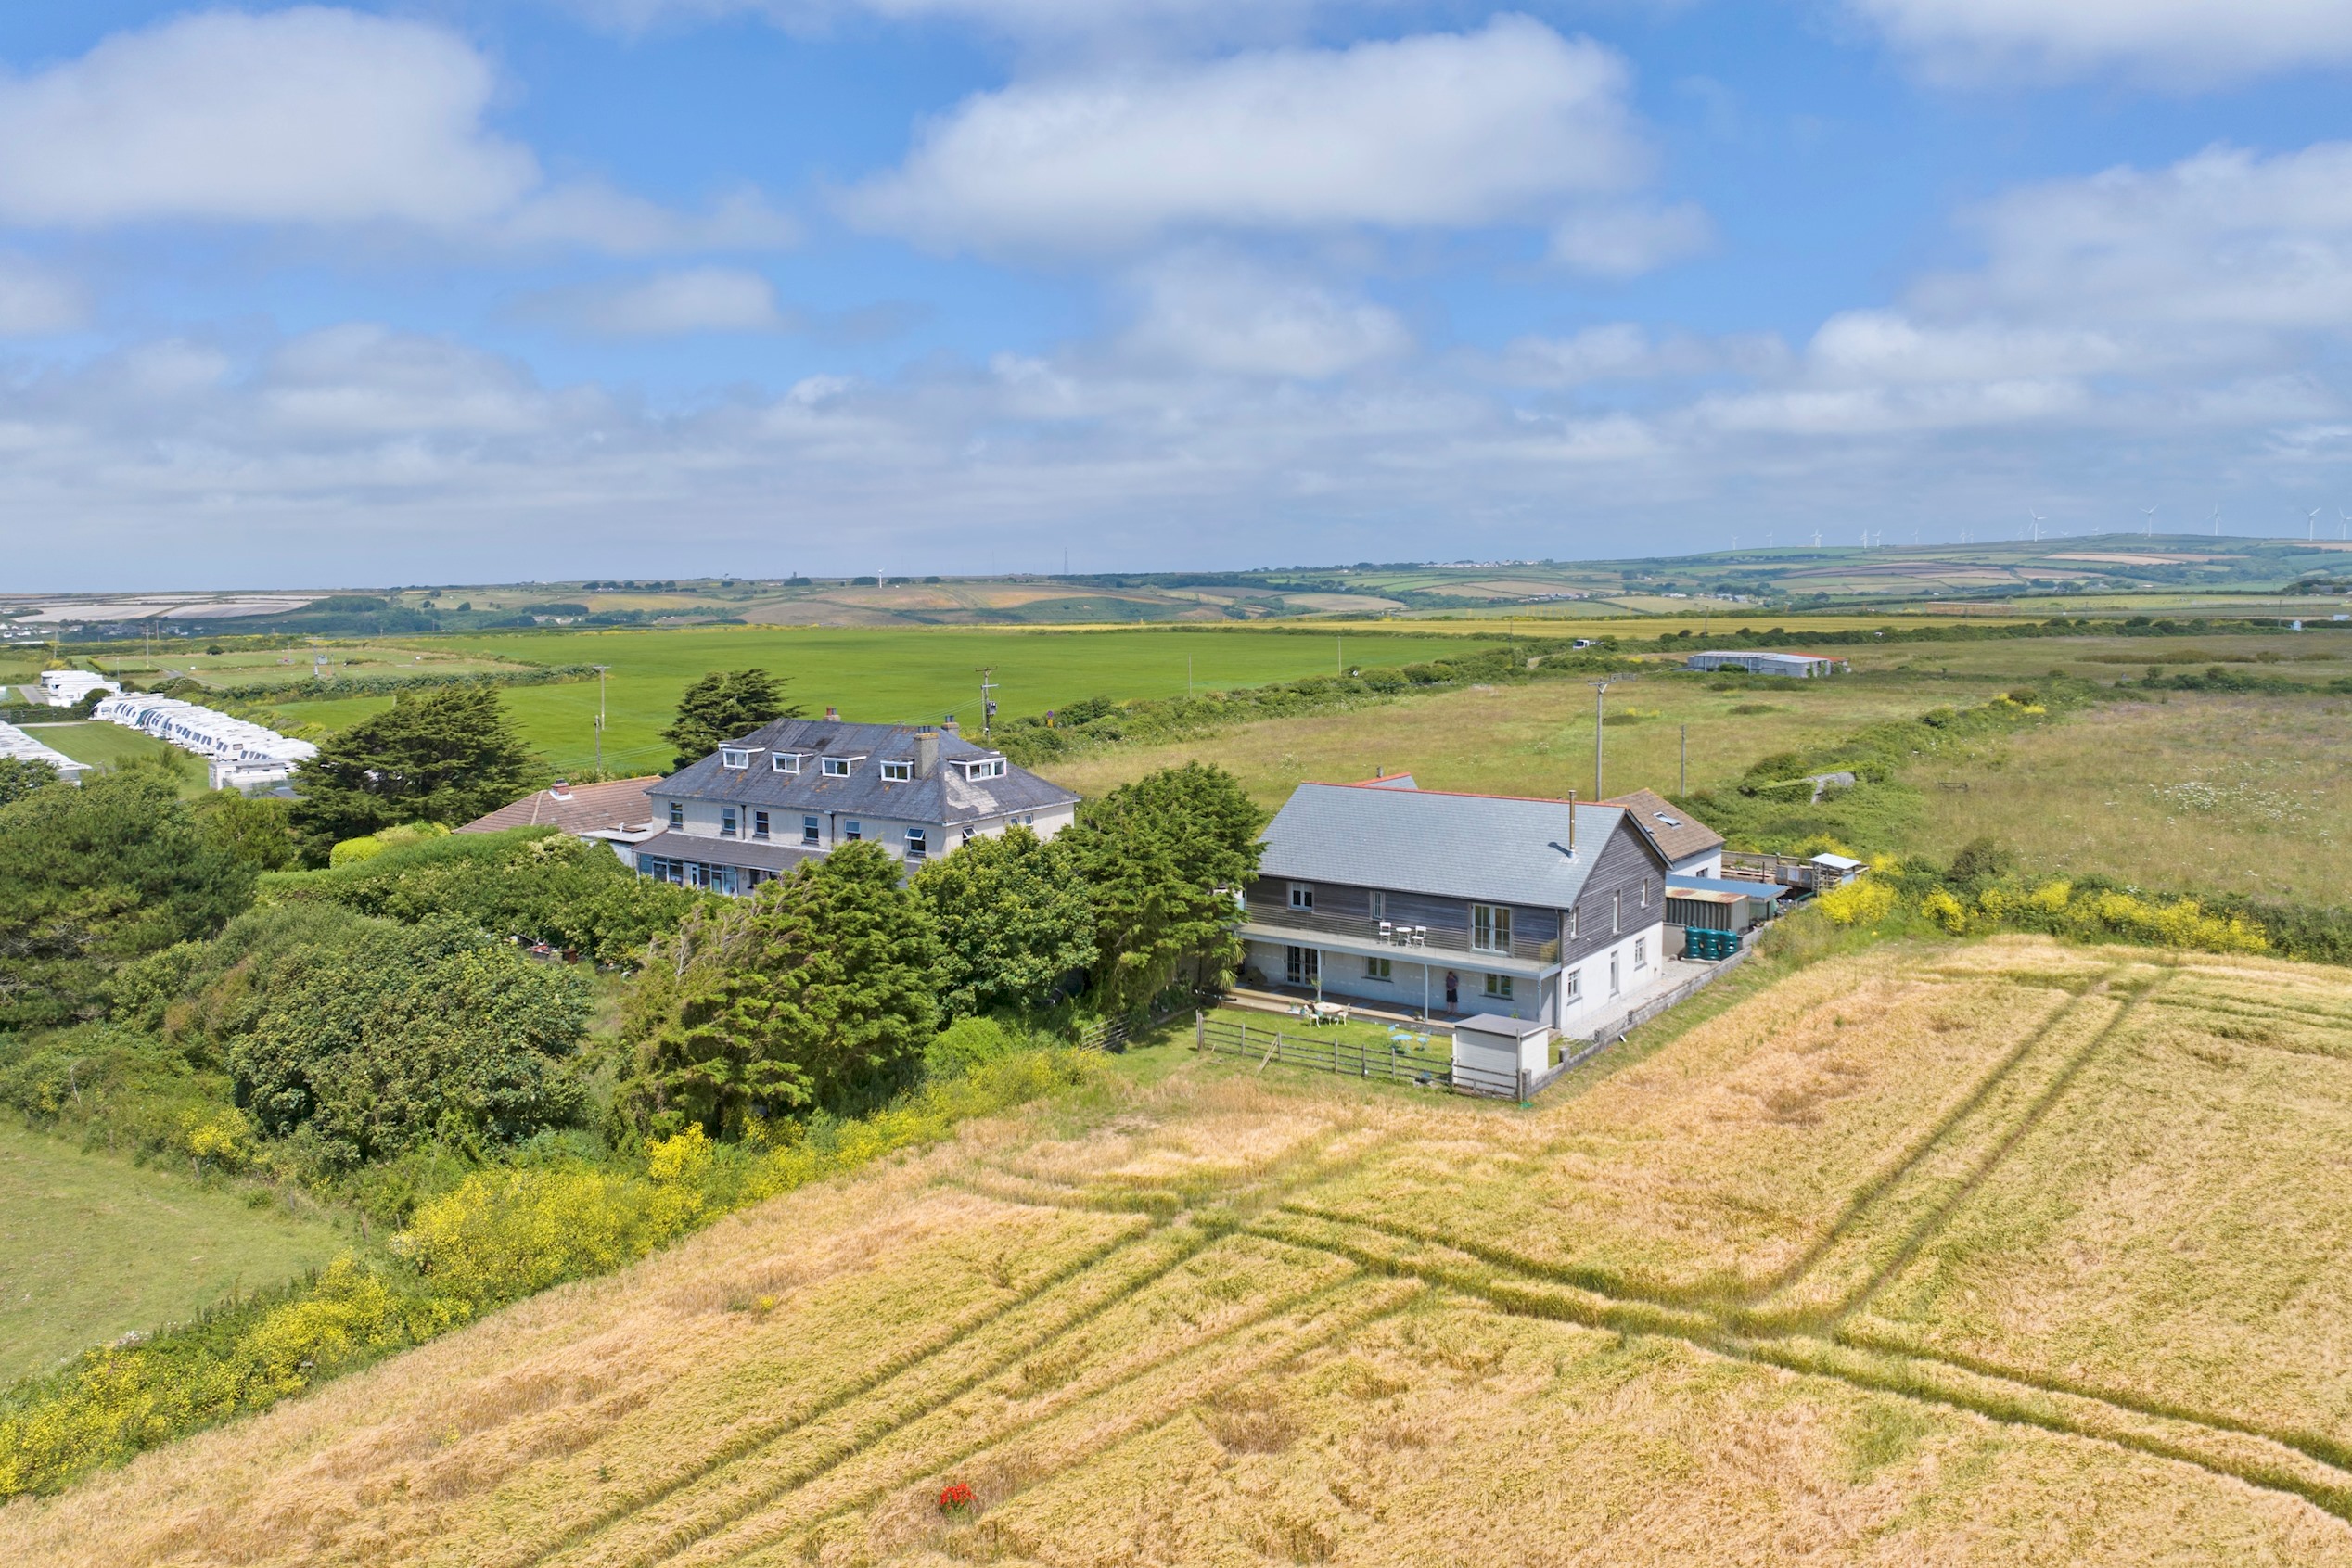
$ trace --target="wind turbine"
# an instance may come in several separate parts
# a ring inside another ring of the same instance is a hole
[[[2352,514],[2339,507],[2339,540],[2343,541],[2352,537]]]
[[[2159,507],[2153,505],[2142,510],[2146,520],[2146,537],[2153,539],[2153,519]]]
[[[2307,518],[2307,542],[2316,541],[2316,519],[2321,508],[2314,507],[2309,509]]]
[[[2033,512],[2029,507],[2028,512],[2033,525],[2033,541],[2038,543],[2039,540],[2039,527],[2045,519],[2039,514]]]
[[[2209,522],[2211,529],[2211,532],[2214,537],[2218,537],[2219,529],[2218,522],[2220,508],[2218,504],[2214,508]]]
[[[1822,536],[1820,530],[1816,528],[1811,534],[1812,545],[1816,548],[1821,547]]]

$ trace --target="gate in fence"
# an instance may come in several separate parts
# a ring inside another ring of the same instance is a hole
[[[1197,1050],[1246,1059],[1261,1068],[1274,1062],[1340,1075],[1449,1088],[1454,1087],[1454,1070],[1449,1044],[1444,1054],[1392,1039],[1385,1045],[1331,1036],[1303,1036],[1198,1014],[1195,1038]]]

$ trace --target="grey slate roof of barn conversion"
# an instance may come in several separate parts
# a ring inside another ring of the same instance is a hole
[[[952,733],[938,731],[940,762],[930,776],[894,782],[882,778],[881,762],[916,759],[916,735],[936,727],[850,723],[829,720],[780,719],[728,745],[726,749],[753,748],[750,767],[726,769],[718,751],[649,787],[647,794],[658,800],[679,797],[783,809],[817,809],[951,824],[1073,804],[1080,797],[1009,763],[1003,777],[969,780],[949,762],[1003,755]],[[817,759],[824,756],[859,758],[848,777],[824,777]],[[775,772],[771,759],[778,752],[799,753],[808,759],[799,774]]]
[[[1457,794],[1367,784],[1300,784],[1261,835],[1266,847],[1259,875],[1555,909],[1573,907],[1611,835],[1627,825],[1623,808],[1540,799]],[[1632,836],[1665,866],[1651,840],[1638,833]],[[1574,813],[1576,855],[1568,855],[1570,812]]]

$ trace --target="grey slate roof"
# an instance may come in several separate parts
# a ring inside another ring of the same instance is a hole
[[[651,786],[646,793],[658,802],[672,798],[707,800],[781,810],[857,813],[949,825],[1076,803],[1078,796],[1014,765],[997,779],[967,780],[949,760],[1002,755],[952,733],[939,733],[940,763],[930,776],[898,783],[882,779],[880,762],[915,759],[917,734],[930,726],[860,724],[823,720],[778,719],[729,746],[759,747],[748,769],[726,769],[716,752]],[[824,777],[816,759],[824,755],[860,758],[849,777]],[[799,775],[774,772],[770,759],[777,751],[805,753],[809,759]]]
[[[1574,904],[1611,835],[1625,827],[1626,812],[1618,807],[1350,784],[1300,784],[1260,837],[1266,845],[1259,875],[1563,910]],[[1574,811],[1576,855],[1568,855],[1570,811]],[[1646,837],[1635,838],[1655,855]]]
[[[805,860],[822,858],[819,850],[786,842],[764,842],[738,837],[689,835],[665,829],[634,848],[640,861],[649,858],[673,859],[779,873],[788,871]]]

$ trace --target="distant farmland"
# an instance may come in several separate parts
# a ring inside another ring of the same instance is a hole
[[[1836,957],[1758,991],[1647,1055],[1606,1056],[1532,1111],[1189,1060],[1131,1064],[1135,1087],[986,1125],[927,1156],[749,1210],[618,1277],[558,1290],[302,1399],[0,1514],[0,1560],[21,1563],[512,1564],[1342,1562],[2352,1563],[2352,1217],[2333,1197],[2338,1154],[2352,1132],[2352,984],[2340,970],[2013,939]],[[942,1514],[940,1489],[960,1482],[975,1506]]]
[[[673,753],[658,738],[686,684],[709,670],[759,666],[786,678],[786,695],[814,714],[833,705],[849,720],[869,721],[934,720],[952,711],[977,735],[981,667],[994,667],[1001,717],[1033,715],[1094,695],[1121,699],[1183,695],[1189,679],[1200,691],[1253,685],[1332,671],[1340,664],[1399,664],[1459,651],[1460,642],[1395,633],[1234,628],[1061,631],[741,627],[430,639],[417,646],[465,650],[541,665],[608,664],[607,770],[666,771]],[[513,688],[505,695],[528,739],[562,769],[585,770],[594,757],[597,685],[586,683]],[[282,721],[339,728],[389,704],[387,698],[283,704]]]

